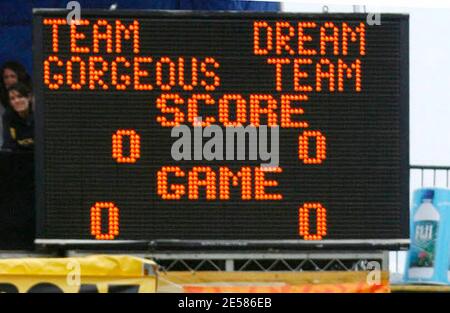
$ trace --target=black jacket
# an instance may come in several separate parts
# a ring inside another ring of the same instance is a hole
[[[14,151],[21,150],[34,150],[34,121],[33,112],[31,111],[26,119],[21,118],[15,111],[8,107],[5,111],[3,118],[3,137],[4,141],[3,144],[2,149],[10,149]]]

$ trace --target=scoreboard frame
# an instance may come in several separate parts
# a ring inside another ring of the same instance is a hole
[[[43,35],[42,20],[46,17],[66,17],[69,11],[61,9],[33,9],[33,28],[34,94],[36,103],[35,120],[35,155],[37,231],[35,243],[39,246],[84,249],[93,249],[146,250],[150,249],[165,250],[189,249],[214,250],[265,250],[269,249],[306,250],[316,249],[341,250],[345,249],[364,250],[393,250],[406,249],[410,244],[409,235],[409,15],[401,14],[381,14],[381,21],[400,21],[400,78],[400,97],[401,161],[401,172],[402,176],[401,187],[403,210],[408,210],[408,214],[402,214],[403,220],[399,221],[405,238],[379,239],[352,239],[348,240],[334,239],[327,239],[315,241],[300,240],[168,240],[164,239],[146,240],[111,240],[113,241],[66,239],[48,239],[42,238],[46,211],[44,199],[44,135],[43,85],[41,81],[44,75],[41,63]],[[190,11],[132,10],[109,11],[103,10],[82,10],[82,17],[129,18],[174,18],[185,19],[222,18],[238,20],[252,18],[313,18],[317,20],[344,19],[348,18],[361,19],[366,19],[368,14],[356,13],[333,13],[321,14],[317,13],[231,12]]]

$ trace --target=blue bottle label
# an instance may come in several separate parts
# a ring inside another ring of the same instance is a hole
[[[413,239],[411,243],[411,252],[410,267],[434,267],[438,225],[438,221],[419,221],[414,223],[414,228]]]

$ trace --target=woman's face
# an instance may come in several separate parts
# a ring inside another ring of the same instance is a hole
[[[22,113],[28,111],[29,108],[30,98],[22,95],[17,91],[13,90],[9,92],[10,106],[18,113]]]
[[[18,76],[13,70],[6,68],[3,73],[3,81],[6,88],[8,88],[17,83],[18,83]]]

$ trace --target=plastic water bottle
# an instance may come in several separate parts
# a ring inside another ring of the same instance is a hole
[[[411,243],[410,266],[408,274],[410,278],[417,279],[429,279],[434,275],[437,237],[440,218],[440,215],[437,209],[433,206],[434,190],[426,190],[422,197],[422,201],[415,214],[413,220],[413,231]]]

